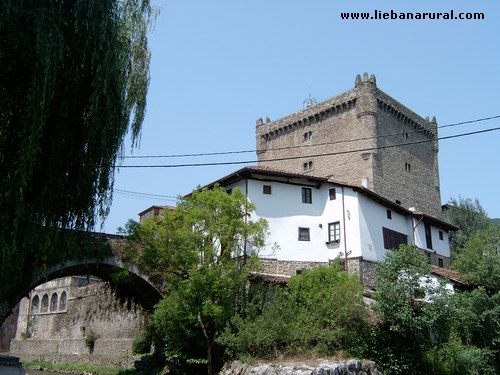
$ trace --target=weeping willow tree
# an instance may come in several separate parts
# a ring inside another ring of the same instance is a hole
[[[145,113],[150,57],[147,45],[147,33],[154,14],[148,0],[0,0],[0,245],[1,249],[0,290],[0,319],[10,305],[17,288],[35,273],[64,257],[53,243],[62,229],[92,230],[98,218],[106,216],[111,202],[115,165],[123,153],[124,139],[129,130],[136,147]]]

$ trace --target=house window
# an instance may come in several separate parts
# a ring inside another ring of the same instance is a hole
[[[424,224],[426,241],[426,245],[428,249],[433,249],[432,241],[431,228],[430,224],[426,222]]]
[[[439,240],[444,240],[444,236],[443,231],[439,231]]]
[[[392,220],[392,211],[388,209],[387,210],[386,215],[387,213],[387,219]]]
[[[270,185],[263,185],[263,194],[271,195],[272,191],[272,189]]]
[[[329,188],[329,199],[331,200],[335,200],[336,198],[336,190],[335,188],[331,188],[330,190]]]
[[[298,230],[298,240],[301,241],[310,241],[310,229],[308,228],[299,227]]]
[[[441,268],[445,267],[444,266],[444,262],[443,258],[438,258],[438,266]]]
[[[332,223],[329,223],[328,226],[329,234],[328,241],[331,242],[340,242],[340,222],[336,222]]]
[[[302,203],[311,204],[312,204],[312,189],[310,188],[302,188]]]
[[[233,194],[232,193],[232,188],[230,188],[226,190],[226,193],[229,195]]]
[[[396,249],[402,244],[407,244],[407,235],[391,230],[387,228],[383,227],[383,232],[384,248],[387,249]]]
[[[405,163],[405,169],[407,172],[411,172],[411,167],[410,163]]]

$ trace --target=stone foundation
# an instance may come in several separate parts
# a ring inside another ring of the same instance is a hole
[[[261,272],[268,275],[291,277],[298,274],[304,270],[313,269],[323,265],[329,265],[328,262],[291,261],[265,258],[261,258],[260,261],[261,266],[260,271]],[[360,257],[356,258],[349,258],[347,261],[348,272],[359,277],[363,285],[369,288],[373,288],[375,284],[375,263],[364,260]]]
[[[70,355],[93,354],[109,356],[126,356],[132,354],[132,345],[133,339],[129,338],[117,339],[105,339],[99,338],[95,342],[92,354],[86,345],[83,339],[30,339],[12,340],[11,345],[10,352],[17,355],[39,355],[53,354]]]

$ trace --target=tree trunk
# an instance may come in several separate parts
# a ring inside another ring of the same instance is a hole
[[[203,323],[200,312],[199,314],[198,312],[198,322],[199,322],[206,340],[207,348],[207,365],[208,375],[215,375],[215,370],[213,364],[213,354],[212,352],[213,340],[211,340],[209,336],[205,326]]]

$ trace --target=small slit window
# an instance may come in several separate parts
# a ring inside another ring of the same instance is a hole
[[[410,163],[405,162],[405,169],[407,172],[411,172],[411,167]]]

